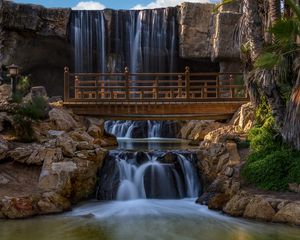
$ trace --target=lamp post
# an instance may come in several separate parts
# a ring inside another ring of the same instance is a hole
[[[17,81],[17,77],[19,74],[19,67],[17,65],[13,64],[9,66],[8,67],[8,74],[11,79],[11,84],[12,88],[11,95],[12,96],[16,93]]]

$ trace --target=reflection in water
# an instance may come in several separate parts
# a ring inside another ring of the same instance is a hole
[[[290,240],[294,240],[299,239],[300,233],[300,229],[280,225],[256,223],[238,219],[230,218],[215,212],[209,211],[206,207],[194,204],[194,200],[136,200],[121,202],[116,201],[108,202],[93,202],[87,203],[77,208],[72,212],[63,215],[48,217],[40,217],[33,219],[18,221],[0,221],[0,240],[17,240],[21,239],[36,240],[81,240],[85,239],[110,240],[138,240],[142,239],[165,240],[173,239],[222,240],[273,240],[277,239]]]

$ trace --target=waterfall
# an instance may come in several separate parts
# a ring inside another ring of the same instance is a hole
[[[114,135],[118,137],[135,138],[177,138],[180,130],[180,122],[176,121],[152,121],[105,121],[105,130],[109,133]]]
[[[197,158],[196,154],[188,151],[168,151],[146,152],[127,152],[112,150],[109,154],[99,175],[100,178],[97,195],[97,199],[109,199],[126,200],[152,198],[165,199],[191,198],[199,195],[200,188],[199,177],[195,166]]]
[[[74,64],[75,72],[123,72],[125,67],[128,66],[131,72],[173,72],[177,70],[178,48],[177,12],[175,8],[165,8],[167,9],[135,10],[112,10],[90,11],[72,11],[71,15],[70,32],[70,36],[74,51]]]
[[[106,72],[106,31],[104,15],[103,11],[73,11],[71,17],[71,41],[73,45],[74,49],[75,69],[76,72]]]

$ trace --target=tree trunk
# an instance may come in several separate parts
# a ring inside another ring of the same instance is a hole
[[[297,82],[294,87],[293,90],[292,96],[287,109],[287,113],[285,119],[284,126],[282,130],[282,135],[286,143],[287,143],[292,146],[293,146],[298,150],[300,150],[300,74],[299,72]]]
[[[264,42],[263,28],[261,18],[260,18],[258,2],[257,0],[243,0],[243,9],[245,16],[245,25],[247,32],[247,38],[249,42],[250,48],[250,58],[253,65],[258,56],[262,53]],[[266,96],[269,103],[271,107],[277,126],[281,127],[283,123],[284,117],[285,107],[284,102],[281,96],[275,81],[278,75],[279,74],[275,71],[264,70],[259,72],[259,70],[253,70],[258,72],[258,74],[255,74],[259,81],[258,85],[259,84],[264,96]],[[256,86],[250,83],[247,83],[247,87]],[[254,103],[257,102],[257,99],[251,99]],[[276,14],[274,12],[274,19]]]
[[[270,18],[272,27],[273,25],[276,21],[280,19],[281,15],[281,1],[279,0],[268,0],[269,4],[269,14]]]

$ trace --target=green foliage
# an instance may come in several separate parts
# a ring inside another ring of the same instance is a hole
[[[45,98],[41,97],[36,97],[30,101],[22,106],[19,110],[19,114],[23,116],[27,117],[33,120],[39,120],[47,118],[47,112],[48,104]]]
[[[17,92],[13,94],[12,94],[11,98],[11,102],[16,103],[21,103],[23,98],[22,94],[19,93],[21,92]]]
[[[27,76],[21,76],[18,82],[17,87],[17,91],[23,96],[27,94],[29,92],[31,83],[30,82],[30,78]]]
[[[265,52],[259,56],[254,64],[255,67],[258,68],[267,69],[269,70],[274,68],[274,66],[278,65],[282,60],[282,56],[275,54],[276,53]]]
[[[300,152],[292,149],[283,143],[281,136],[275,128],[274,120],[269,107],[265,100],[262,100],[262,104],[258,108],[256,112],[256,126],[249,132],[248,139],[250,142],[251,153],[242,171],[242,176],[250,183],[260,188],[270,190],[287,190],[288,186],[288,183],[300,183]]]
[[[23,142],[32,142],[35,140],[34,133],[32,126],[32,121],[31,119],[20,114],[15,114],[13,117],[15,133],[16,133],[17,138]]]
[[[32,122],[38,120],[46,119],[48,115],[48,104],[45,98],[41,97],[37,97],[22,105],[21,104],[13,117],[14,121],[14,126],[17,138],[21,141],[26,142],[31,142],[35,140],[34,131],[32,127]]]

